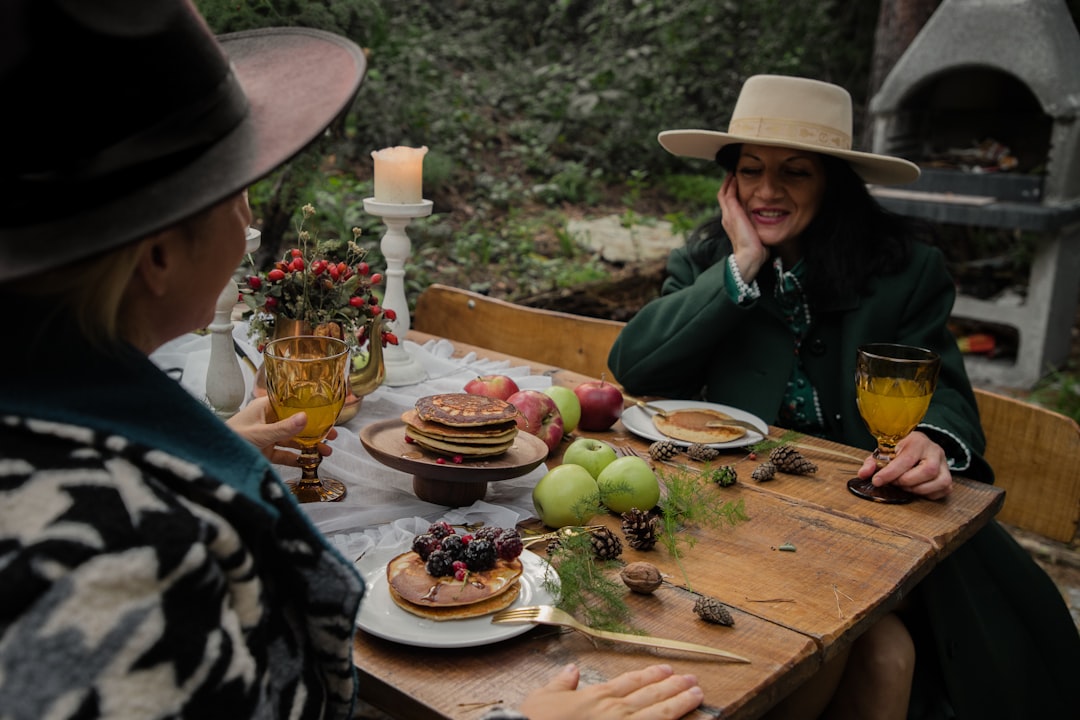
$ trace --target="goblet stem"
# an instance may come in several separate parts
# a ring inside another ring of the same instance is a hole
[[[320,478],[317,471],[322,458],[317,449],[317,445],[302,447],[298,460],[298,465],[301,470],[301,477],[287,482],[291,491],[300,503],[317,502],[330,502],[342,499],[346,493],[344,482],[331,478]]]
[[[298,458],[298,465],[301,470],[301,476],[297,482],[301,484],[312,485],[318,485],[320,481],[317,470],[321,460],[321,456],[318,451],[316,446],[304,446]]]

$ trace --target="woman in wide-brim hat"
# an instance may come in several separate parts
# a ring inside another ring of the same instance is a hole
[[[9,311],[9,338],[0,354],[0,620],[0,705],[6,718],[348,718],[353,716],[357,677],[352,663],[354,620],[365,587],[354,566],[316,531],[266,458],[285,463],[290,455],[277,445],[303,428],[305,415],[271,423],[266,399],[254,400],[226,425],[147,357],[160,344],[211,323],[219,294],[242,259],[250,216],[245,188],[301,151],[350,105],[365,72],[364,54],[353,42],[332,34],[295,27],[235,33],[215,39],[188,0],[10,0],[0,10],[8,41],[0,45],[0,93],[19,108],[6,114],[0,182],[0,301]],[[694,678],[655,665],[577,693],[578,671],[571,666],[526,700],[536,717],[614,717],[628,706],[650,712],[654,704],[683,715],[703,700]]]
[[[749,78],[743,86],[726,132],[695,129],[661,131],[658,142],[673,154],[717,162],[726,172],[718,195],[721,217],[705,224],[669,256],[662,293],[630,320],[611,350],[609,364],[619,382],[632,394],[704,400],[749,410],[771,424],[871,450],[877,446],[859,415],[855,394],[856,347],[871,342],[897,343],[932,349],[943,359],[936,390],[924,421],[900,443],[898,456],[881,471],[869,455],[857,474],[879,485],[894,485],[934,502],[948,496],[955,474],[992,483],[993,473],[982,456],[985,442],[964,361],[948,326],[956,290],[941,253],[927,242],[930,229],[885,210],[873,198],[866,184],[901,184],[918,178],[919,168],[907,160],[853,150],[851,99],[842,87],[810,79],[763,74]],[[993,522],[941,564],[918,587],[901,612],[888,615],[776,710],[776,717],[869,717],[1057,717],[1076,710],[1070,684],[1080,669],[1080,638],[1057,588],[1006,532]],[[1024,581],[1003,583],[1007,574]]]

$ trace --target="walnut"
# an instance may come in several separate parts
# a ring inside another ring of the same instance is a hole
[[[662,585],[662,576],[658,568],[648,562],[631,562],[621,570],[620,575],[622,580],[631,591],[643,594],[650,594]]]

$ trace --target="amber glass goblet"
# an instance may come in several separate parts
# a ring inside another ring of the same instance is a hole
[[[284,419],[302,411],[306,413],[307,422],[304,428],[294,439],[301,449],[298,462],[302,472],[299,478],[285,481],[300,502],[323,502],[340,500],[346,493],[345,485],[339,480],[320,476],[317,469],[321,460],[318,447],[335,423],[346,399],[349,350],[344,342],[330,337],[296,336],[274,340],[265,347],[264,356],[267,393],[272,407],[279,418]]]
[[[858,348],[856,363],[856,397],[860,414],[871,434],[876,438],[878,446],[873,454],[879,470],[889,463],[895,455],[897,443],[911,432],[924,417],[935,389],[940,366],[940,357],[934,352],[917,347],[895,344],[868,344]],[[915,495],[892,484],[876,487],[869,478],[864,480],[856,477],[847,482],[849,490],[859,497],[883,503],[905,503],[915,499]]]

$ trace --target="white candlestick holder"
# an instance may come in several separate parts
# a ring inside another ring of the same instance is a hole
[[[234,323],[231,317],[238,301],[239,293],[238,286],[234,279],[230,278],[218,296],[213,323],[207,327],[211,337],[210,355],[205,386],[206,398],[213,411],[222,419],[228,419],[240,409],[245,399],[246,386],[233,338]],[[254,228],[248,227],[246,237],[246,254],[254,252],[261,243],[261,232]]]
[[[384,351],[384,361],[386,372],[384,384],[394,387],[417,384],[427,378],[426,370],[404,349],[405,337],[411,327],[411,319],[404,286],[405,263],[411,254],[411,242],[405,230],[412,219],[429,216],[433,209],[433,201],[423,200],[419,203],[391,203],[379,202],[374,198],[365,198],[364,203],[365,212],[383,218],[387,229],[381,240],[380,249],[386,261],[386,282],[383,306],[396,312],[396,320],[387,322],[390,328],[399,338],[399,345],[388,345]]]

